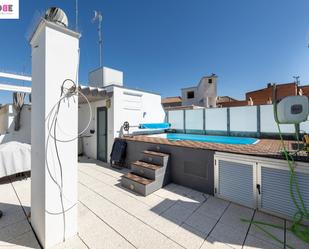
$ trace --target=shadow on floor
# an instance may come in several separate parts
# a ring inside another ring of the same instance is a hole
[[[174,184],[169,184],[162,189],[165,193],[154,193],[163,199],[160,203],[149,209],[161,218],[175,224],[171,229],[179,226],[177,230],[173,231],[167,231],[167,233],[171,233],[171,238],[176,241],[182,241],[179,243],[183,246],[191,248],[200,248],[205,241],[206,244],[206,248],[217,248],[215,247],[229,248],[233,245],[238,248],[243,246],[249,227],[249,223],[245,229],[231,229],[224,225],[220,224],[217,226],[221,217],[229,207],[229,202],[223,201],[203,193],[184,187]],[[150,220],[149,225],[154,226],[157,230],[165,232],[164,223],[152,225]],[[119,183],[114,185],[136,196],[142,196],[124,187]],[[207,202],[211,202],[210,208],[216,208],[219,210],[209,210],[209,214],[205,215],[207,209],[205,205]],[[211,213],[218,214],[216,217],[211,218]],[[212,236],[214,229],[216,237]],[[179,199],[175,197],[179,195]],[[246,215],[244,218],[248,218]]]
[[[7,248],[12,247],[17,245],[22,246],[29,248],[38,248],[36,239],[32,231],[31,227],[22,207],[19,205],[4,203],[0,203],[0,209],[3,213],[3,215],[0,219],[0,248],[4,246]],[[28,208],[30,207],[25,207]]]
[[[6,177],[0,179],[0,188],[4,187],[1,193],[6,191],[7,195],[3,197],[2,202],[0,202],[0,209],[3,214],[0,220],[0,248],[4,247],[9,248],[17,246],[21,246],[29,248],[40,248],[38,243],[32,230],[28,219],[30,212],[30,206],[22,206],[19,202],[19,198],[16,193],[11,183],[24,180],[30,177],[30,171],[28,172],[20,173],[12,176]]]

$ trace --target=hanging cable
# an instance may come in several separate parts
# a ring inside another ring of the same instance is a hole
[[[273,98],[273,106],[275,122],[276,122],[280,139],[284,157],[288,164],[290,173],[289,186],[289,190],[292,201],[297,210],[293,216],[292,224],[287,230],[293,233],[297,237],[304,242],[309,244],[309,228],[302,225],[305,220],[309,220],[309,214],[304,202],[298,183],[297,176],[295,170],[295,165],[294,156],[300,151],[299,145],[296,153],[291,155],[286,147],[281,130],[280,123],[278,119],[277,106],[276,85],[274,85]],[[244,219],[240,219],[245,222],[250,222],[260,230],[264,232],[267,236],[276,241],[284,245],[284,242],[279,239],[271,233],[264,229],[261,225],[275,228],[284,229],[284,227],[278,226],[265,222],[256,221],[252,221]],[[298,143],[299,144],[299,135],[296,130],[296,138]],[[287,247],[291,249],[295,249],[293,246],[286,244]],[[297,128],[296,126],[300,124],[295,122],[295,129]]]
[[[53,212],[46,210],[46,213],[53,215],[58,215],[62,214],[63,218],[63,241],[65,240],[66,220],[65,214],[70,210],[78,204],[74,202],[69,208],[65,209],[64,200],[65,199],[70,202],[69,198],[64,195],[63,190],[64,187],[63,182],[63,170],[60,153],[58,147],[58,142],[63,143],[70,142],[75,140],[85,132],[89,127],[91,123],[92,117],[92,109],[89,101],[87,97],[79,90],[74,81],[70,79],[65,79],[62,84],[60,97],[47,116],[46,120],[47,122],[48,134],[46,142],[46,165],[48,173],[50,177],[57,187],[59,191],[59,195],[61,203],[61,211]],[[89,107],[89,120],[86,127],[80,132],[77,135],[66,140],[60,139],[57,138],[57,129],[60,127],[58,123],[58,118],[59,112],[61,108],[61,104],[67,100],[68,105],[71,98],[75,102],[74,97],[77,97],[82,96],[86,101]],[[60,177],[60,181],[58,181],[51,171],[49,162],[48,157],[48,152],[52,152],[49,149],[51,138],[53,141],[53,145],[56,155],[57,163],[59,167]],[[66,86],[69,82],[72,86]]]

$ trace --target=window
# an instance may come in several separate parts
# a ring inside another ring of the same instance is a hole
[[[208,78],[208,82],[209,84],[213,83],[212,78],[210,78],[209,80]]]
[[[194,98],[194,91],[188,91],[187,94],[187,99],[191,99]]]

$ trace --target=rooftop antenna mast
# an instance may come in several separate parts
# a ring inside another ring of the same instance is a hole
[[[100,67],[102,67],[102,22],[103,18],[101,12],[99,11],[94,11],[94,16],[92,20],[92,24],[93,23],[97,21],[98,21],[98,30],[97,28],[98,33],[98,37],[99,41],[98,39],[99,49],[99,57]]]
[[[76,11],[75,9],[76,13],[75,22],[75,28],[77,32],[78,30],[78,0],[76,0],[75,3],[75,7]]]
[[[300,79],[299,81],[300,76],[293,76],[294,79],[296,84],[299,85],[300,83]]]

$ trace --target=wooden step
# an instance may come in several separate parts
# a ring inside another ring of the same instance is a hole
[[[140,176],[133,173],[128,173],[125,175],[123,175],[123,177],[131,180],[135,182],[139,183],[143,185],[147,185],[153,182],[155,180],[153,180],[146,178]]]
[[[137,161],[133,163],[131,163],[137,166],[153,170],[156,170],[162,168],[162,166],[155,164],[145,162],[141,161]]]
[[[145,154],[154,156],[165,157],[170,155],[165,153],[153,151],[146,150],[142,152]]]

